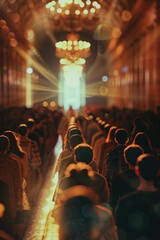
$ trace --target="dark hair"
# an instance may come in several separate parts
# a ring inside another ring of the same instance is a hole
[[[128,133],[126,129],[120,128],[116,130],[115,135],[115,140],[120,144],[125,144],[127,142],[128,138]]]
[[[148,129],[147,122],[142,118],[140,117],[136,117],[134,121],[134,127],[138,132],[140,131],[143,132],[141,131],[146,132],[148,131]]]
[[[134,143],[142,147],[144,151],[144,153],[152,153],[152,148],[150,140],[147,134],[143,132],[138,132],[140,133],[137,133],[134,139]]]
[[[1,135],[0,138],[0,152],[3,153],[6,151],[10,144],[9,138],[7,136],[3,135]]]
[[[28,128],[26,124],[20,124],[18,127],[18,131],[19,135],[24,136],[26,135],[27,131]]]
[[[69,199],[65,201],[62,214],[62,221],[59,225],[63,227],[61,228],[60,229],[60,239],[66,240],[77,239],[75,240],[80,240],[85,239],[83,240],[88,240],[92,239],[92,231],[97,225],[98,227],[98,217],[93,203],[89,198],[82,196],[77,196],[79,197],[74,197]]]
[[[8,130],[4,132],[4,135],[8,137],[10,141],[9,152],[14,154],[20,157],[21,158],[23,158],[25,154],[22,150],[19,143],[18,139],[15,132],[13,132],[9,130]]]
[[[81,131],[79,129],[75,128],[71,128],[70,130],[69,128],[69,138],[74,135],[76,134],[81,135],[82,135]]]
[[[136,166],[136,162],[138,157],[145,152],[143,150],[139,145],[132,144],[130,145],[124,149],[124,155],[125,161],[129,164],[133,166]]]
[[[84,140],[82,136],[78,134],[75,134],[71,136],[69,140],[69,143],[72,149],[73,149],[79,144],[84,142]]]
[[[93,157],[93,150],[91,146],[85,143],[82,143],[80,144],[74,148],[74,152],[76,157],[76,161],[79,162],[86,162],[84,163],[88,164],[92,161]]]
[[[155,155],[149,154],[143,154],[139,156],[137,160],[137,163],[140,175],[141,176],[146,180],[149,181],[153,181],[156,177],[158,173],[159,169],[159,164],[158,160]]]
[[[32,128],[34,126],[35,122],[36,121],[32,118],[30,118],[28,119],[26,125],[27,123],[28,128]]]

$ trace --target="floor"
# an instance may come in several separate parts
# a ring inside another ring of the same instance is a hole
[[[25,233],[23,237],[23,240],[52,240],[50,239],[58,240],[58,227],[55,223],[54,225],[54,220],[52,216],[51,217],[52,210],[54,206],[54,202],[52,202],[52,200],[53,194],[57,184],[57,181],[58,177],[56,172],[55,174],[55,165],[57,164],[54,164],[46,175],[44,183],[40,192],[37,204],[33,210],[32,215],[27,225]],[[54,150],[54,154],[52,155],[56,156],[56,161],[59,153],[60,153],[62,146],[61,140],[59,139],[56,146]]]

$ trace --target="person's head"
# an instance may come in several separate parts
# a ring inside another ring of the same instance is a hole
[[[72,135],[69,139],[69,143],[71,148],[73,149],[78,145],[84,142],[84,140],[82,136],[78,134],[76,134]]]
[[[115,137],[115,133],[117,129],[117,126],[111,126],[109,129],[106,139],[106,142],[109,143],[109,142],[113,142]]]
[[[78,145],[74,148],[75,160],[77,162],[86,162],[84,163],[89,164],[93,159],[93,150],[91,146],[85,143],[82,143]]]
[[[0,154],[6,153],[7,152],[10,145],[10,142],[8,137],[4,135],[0,135]]]
[[[78,127],[77,123],[73,122],[75,123],[69,123],[68,126],[68,130],[69,130],[73,128],[78,128]]]
[[[81,135],[82,135],[81,131],[77,128],[73,128],[69,129],[69,138],[72,138],[70,137],[76,134]]]
[[[20,124],[18,127],[18,134],[21,136],[25,136],[27,134],[28,130],[28,128],[26,124]]]
[[[75,123],[70,124],[72,123],[70,123],[68,126],[64,136],[64,142],[63,149],[70,148],[70,144],[69,141],[70,137],[70,133],[72,130],[73,129],[77,129],[77,127]]]
[[[149,181],[154,181],[158,173],[159,169],[159,164],[158,160],[156,156],[151,154],[144,154],[140,155],[137,159],[137,164],[136,171],[137,175],[143,178],[144,180]]]
[[[129,139],[127,130],[122,128],[120,128],[116,130],[115,133],[115,142],[119,144],[126,144],[127,143]]]
[[[79,173],[84,173],[84,175],[86,174],[85,178],[86,176],[90,177],[94,176],[94,173],[90,165],[87,164],[83,162],[79,162],[77,163],[70,163],[66,168],[64,173],[65,177],[75,177],[75,175],[77,176],[81,174]]]
[[[65,238],[65,233],[63,237],[63,231],[69,235],[74,239],[83,239],[84,233],[85,230],[85,236],[88,236],[87,239],[99,239],[92,236],[95,233],[91,231],[95,229],[96,225],[98,226],[97,217],[94,206],[99,203],[99,196],[92,188],[88,187],[84,184],[84,179],[87,179],[87,182],[90,181],[92,182],[92,176],[90,176],[90,172],[94,173],[90,166],[83,163],[79,163],[75,164],[70,164],[66,170],[69,174],[66,173],[65,183],[63,180],[60,183],[60,187],[58,190],[58,203],[63,204],[62,221],[60,227],[62,226],[61,232],[64,240],[68,240],[71,238]],[[96,224],[95,227],[91,224]],[[66,185],[66,180],[67,182],[67,188]],[[82,224],[84,224],[82,228]]]
[[[35,124],[35,120],[32,118],[28,118],[28,119],[26,124],[29,129],[31,129]]]
[[[98,235],[99,225],[99,219],[96,211],[94,202],[93,201],[90,196],[80,195],[81,196],[77,196],[69,198],[64,202],[63,207],[62,215],[60,225],[61,238],[64,240],[75,239],[98,239]],[[90,192],[94,190],[88,188],[88,192],[91,196]],[[76,189],[74,190],[78,192],[80,186],[77,186],[77,191]],[[71,190],[73,193],[72,189]]]
[[[142,147],[145,153],[151,153],[152,149],[150,140],[147,134],[143,132],[138,132],[140,133],[137,133],[135,137],[133,142],[135,143],[133,144],[136,144]]]
[[[24,154],[24,153],[21,148],[20,146],[19,139],[16,134],[15,132],[8,130],[4,132],[4,135],[8,137],[10,142],[9,151],[9,153],[12,153],[19,156],[21,158],[23,158]]]
[[[147,125],[147,124],[144,119],[143,119],[140,117],[136,117],[134,121],[134,128],[135,128],[139,131],[141,131],[146,132],[148,128]]]
[[[127,163],[128,164],[132,166],[136,166],[136,162],[138,157],[145,152],[143,150],[139,145],[132,144],[130,145],[124,149],[124,158]]]

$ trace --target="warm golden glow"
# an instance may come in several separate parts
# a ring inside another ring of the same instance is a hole
[[[132,17],[132,13],[130,11],[126,10],[125,9],[122,13],[122,20],[125,21],[130,21],[130,20]]]
[[[92,1],[88,0],[84,1],[80,0],[60,0],[56,1],[51,1],[46,4],[46,8],[50,10],[54,15],[57,14],[62,15],[60,16],[65,16],[71,14],[72,16],[75,15],[80,15],[80,14],[84,17],[88,17],[88,14],[94,16],[94,13],[98,11],[101,7],[100,3],[99,2],[101,1],[91,0]]]
[[[87,62],[86,61],[84,58],[80,58],[76,60],[75,59],[74,64],[79,65],[83,65]],[[60,59],[60,64],[65,65],[69,65],[73,63],[69,60],[67,59],[62,59],[64,58]]]
[[[32,29],[28,29],[26,33],[26,36],[27,40],[31,41],[34,40],[34,35],[35,35],[33,30]]]
[[[12,47],[16,47],[18,44],[17,40],[13,38],[13,39],[10,40],[10,46]]]
[[[79,35],[77,34],[72,33],[67,35],[67,42],[66,40],[57,42],[55,45],[56,47],[56,56],[62,59],[64,59],[64,58],[73,63],[74,63],[80,59],[89,57],[90,53],[90,43],[86,41],[79,40]],[[64,63],[64,60],[60,61],[62,62],[63,61]],[[81,59],[80,61],[82,61]]]
[[[63,66],[64,78],[70,80],[71,82],[72,78],[74,83],[75,77],[76,75],[76,78],[80,78],[82,74],[83,68],[82,66],[74,64],[69,65]]]
[[[122,53],[124,49],[123,45],[122,44],[118,46],[116,50],[116,54],[118,57],[121,53],[122,55]]]
[[[112,36],[114,38],[119,38],[120,37],[122,32],[121,32],[120,28],[116,27],[113,29]]]
[[[5,206],[4,205],[0,203],[0,217],[3,217],[5,209]]]
[[[43,107],[47,107],[48,106],[48,102],[46,101],[45,101],[42,103]]]
[[[100,89],[100,95],[103,96],[107,96],[108,92],[108,88],[104,86],[101,86]]]
[[[28,107],[32,107],[32,82],[31,75],[29,72],[26,76],[26,106]]]
[[[55,107],[56,105],[57,104],[53,101],[50,102],[50,107]]]

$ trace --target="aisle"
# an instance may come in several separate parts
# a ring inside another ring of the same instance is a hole
[[[56,186],[57,184],[57,174],[55,174],[55,164],[46,175],[44,183],[41,191],[40,192],[36,207],[33,211],[32,216],[28,224],[26,231],[24,235],[23,240],[52,240],[50,239],[58,240],[57,229],[57,225],[54,224],[54,220],[51,216],[51,210],[53,209],[54,205],[52,201],[53,194]],[[56,161],[59,153],[60,153],[62,146],[61,140],[59,139],[55,147],[54,154],[56,157]]]

